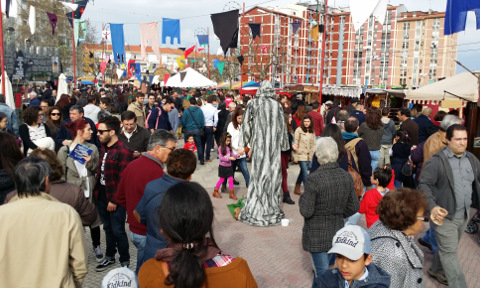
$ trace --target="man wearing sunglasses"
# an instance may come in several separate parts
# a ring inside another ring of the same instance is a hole
[[[126,208],[116,203],[115,196],[124,171],[128,163],[133,160],[133,156],[129,149],[118,138],[118,134],[120,130],[120,120],[114,116],[109,116],[100,120],[97,134],[101,143],[101,148],[99,158],[99,164],[96,175],[96,183],[94,191],[97,203],[98,212],[103,223],[103,227],[106,237],[106,251],[104,261],[95,268],[97,272],[103,271],[115,263],[115,255],[118,250],[122,267],[128,267],[130,262],[128,238],[125,230],[126,212]]]

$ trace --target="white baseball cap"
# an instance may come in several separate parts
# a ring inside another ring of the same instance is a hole
[[[366,231],[361,227],[357,225],[348,225],[338,231],[337,231],[332,241],[332,248],[328,251],[329,255],[333,253],[342,255],[347,258],[351,260],[355,261],[359,259],[365,254],[371,254],[371,248],[370,237]]]
[[[110,271],[103,279],[102,283],[101,288],[116,287],[124,287],[137,288],[139,287],[137,278],[134,272],[128,268],[124,267],[120,267],[122,268],[117,268]]]

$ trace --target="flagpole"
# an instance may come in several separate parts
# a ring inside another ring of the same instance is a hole
[[[208,75],[209,80],[210,78],[210,68],[209,61],[210,51],[209,47],[210,49],[209,42],[209,27],[207,27],[207,37],[208,45],[207,43],[208,47],[207,59]]]
[[[75,44],[76,46],[75,39],[75,21],[74,10],[72,10],[72,21],[73,27],[72,31],[73,45],[73,80],[74,88],[76,85],[76,61]],[[72,0],[72,4],[74,4],[74,0]]]
[[[243,8],[242,17],[239,34],[240,40],[241,43],[241,29],[243,28],[244,22],[245,6],[245,2],[243,2]],[[243,63],[240,63],[241,67],[240,84],[241,82],[240,89],[240,95],[241,95],[243,87]],[[239,50],[241,53],[240,47]],[[240,55],[242,54],[240,53],[239,53]],[[241,48],[241,45],[240,46]]]
[[[4,63],[4,51],[3,32],[3,16],[1,6],[0,4],[0,42],[1,40],[0,46],[0,50],[1,64],[0,62],[1,67],[2,87],[2,92],[5,96],[6,95],[5,86],[5,82],[6,76],[5,78]]]
[[[328,0],[325,0],[324,13],[324,29],[322,35],[322,42],[321,63],[319,92],[319,98],[318,102],[321,104],[322,97],[323,81],[324,60],[325,54],[325,42],[327,27],[327,14]],[[317,6],[318,20],[320,19],[319,14],[318,6]],[[317,1],[317,5],[318,5],[318,0]]]

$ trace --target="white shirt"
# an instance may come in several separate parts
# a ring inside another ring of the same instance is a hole
[[[204,115],[205,121],[205,126],[211,126],[215,127],[217,126],[218,118],[218,111],[211,103],[207,103],[201,107],[201,109]]]
[[[235,129],[232,122],[228,123],[227,132],[232,136],[231,141],[231,145],[236,154],[239,154],[238,149],[238,148],[242,148],[243,150],[243,147],[239,147],[240,133],[240,127],[237,128],[239,129]],[[243,155],[242,155],[237,158],[244,158],[246,157],[244,153]]]
[[[83,108],[84,110],[84,117],[91,119],[96,125],[98,122],[98,113],[101,109],[95,105],[93,104],[88,104]]]

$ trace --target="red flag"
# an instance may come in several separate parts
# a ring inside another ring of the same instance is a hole
[[[128,63],[127,68],[128,66],[127,70],[128,72],[127,76],[128,74],[128,79],[130,79],[135,74],[134,70],[135,72],[135,60],[129,60]]]
[[[170,76],[170,74],[164,74],[164,84],[165,86]]]
[[[192,53],[194,51],[195,47],[195,45],[191,47],[186,50],[185,49],[185,53],[184,56],[185,54],[185,59],[187,59],[188,55]]]
[[[199,52],[203,51],[204,49],[205,48],[200,48],[200,47],[196,50]]]

